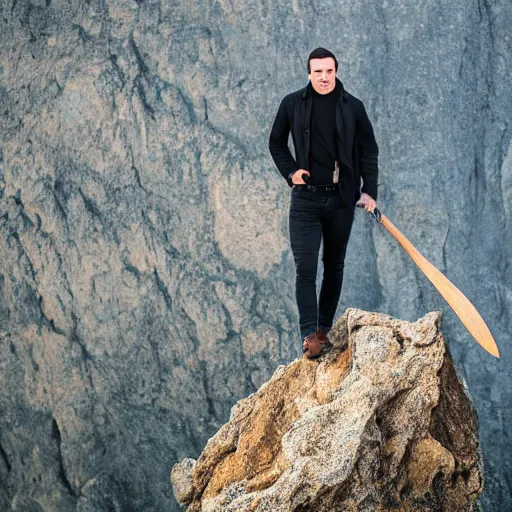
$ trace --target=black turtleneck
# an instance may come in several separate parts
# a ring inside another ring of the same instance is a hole
[[[335,161],[338,160],[336,138],[336,105],[342,88],[337,80],[334,90],[325,95],[318,94],[311,85],[312,105],[310,131],[310,141],[309,170],[311,174],[313,183],[320,185],[325,185],[332,184],[335,168]]]

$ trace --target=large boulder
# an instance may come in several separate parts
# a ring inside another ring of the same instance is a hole
[[[301,358],[278,368],[270,380],[255,393],[234,405],[230,419],[207,444],[197,462],[187,459],[173,467],[171,478],[177,499],[189,505],[188,511],[216,512],[255,511],[289,512],[298,511],[332,512],[340,511],[432,511],[459,512],[477,510],[476,502],[483,489],[483,470],[478,438],[477,416],[464,384],[457,375],[440,329],[441,313],[433,312],[412,323],[380,314],[349,308],[336,324],[331,334],[334,348],[316,362]]]

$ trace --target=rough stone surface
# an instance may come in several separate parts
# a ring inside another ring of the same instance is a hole
[[[193,471],[196,461],[193,459],[187,458],[182,461],[174,465],[171,472],[171,478],[173,485],[173,490],[177,500],[181,503],[189,502],[193,497],[194,488],[193,483]]]
[[[395,242],[364,213],[358,210],[348,253],[340,314],[348,305],[413,320],[432,310],[443,309],[446,338],[455,361],[467,381],[479,413],[487,479],[482,501],[487,512],[512,509],[510,465],[503,455],[511,452],[512,354],[512,246],[507,235],[512,229],[512,62],[511,37],[512,4],[508,0],[355,2],[325,0],[321,2],[108,0],[2,0],[0,12],[0,510],[37,511],[179,510],[168,481],[170,465],[188,455],[196,458],[206,442],[228,418],[232,404],[258,389],[280,363],[287,363],[299,354],[293,263],[288,243],[287,211],[290,192],[267,154],[267,135],[281,97],[306,83],[305,59],[313,47],[324,45],[338,54],[343,84],[365,102],[380,145],[380,206],[401,231],[472,300],[491,327],[503,354],[498,363],[479,348]]]
[[[460,512],[478,510],[476,501],[482,491],[483,475],[476,414],[466,389],[455,373],[451,358],[446,352],[440,326],[441,313],[430,313],[414,323],[397,320],[385,315],[349,309],[337,323],[331,336],[335,348],[315,363],[303,358],[278,368],[272,378],[255,393],[234,406],[230,419],[208,443],[193,469],[193,489],[189,489],[183,499],[182,478],[190,479],[190,463],[183,462],[173,468],[171,478],[176,496],[180,502],[189,504],[189,511],[216,512],[255,511],[289,512],[303,510],[319,512],[372,511],[431,511]]]

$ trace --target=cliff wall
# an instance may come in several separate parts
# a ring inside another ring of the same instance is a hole
[[[300,351],[294,295],[294,273],[287,232],[288,189],[267,153],[267,136],[281,96],[306,84],[306,57],[315,46],[326,46],[337,54],[344,87],[364,101],[380,145],[380,207],[411,241],[471,299],[492,329],[503,355],[497,362],[474,343],[438,295],[388,235],[366,214],[358,210],[348,254],[340,315],[348,305],[413,321],[436,308],[445,311],[445,335],[456,364],[466,379],[481,420],[481,436],[488,477],[483,499],[486,512],[511,507],[511,472],[502,455],[511,451],[511,359],[512,287],[510,230],[512,220],[511,81],[512,59],[510,36],[512,5],[508,1],[400,2],[284,2],[116,0],[4,0],[0,5],[0,465],[0,510],[178,510],[167,478],[171,463],[197,454],[228,417],[232,405],[267,381],[280,363],[289,363]]]

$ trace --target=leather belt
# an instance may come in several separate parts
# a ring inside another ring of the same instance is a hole
[[[308,184],[306,185],[293,185],[298,189],[307,191],[312,192],[326,193],[331,194],[338,193],[339,189],[338,185],[314,185]]]

